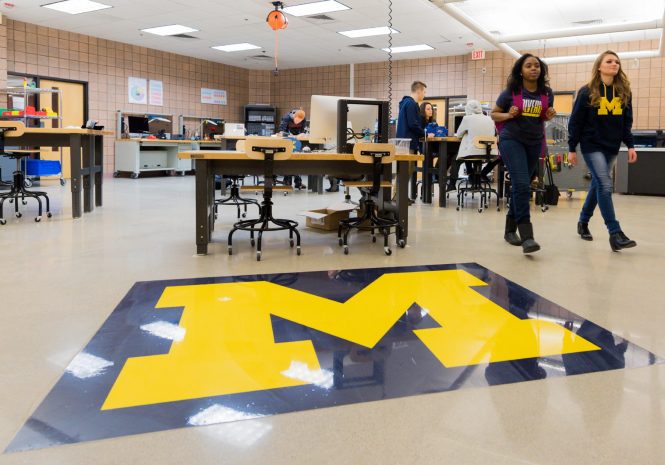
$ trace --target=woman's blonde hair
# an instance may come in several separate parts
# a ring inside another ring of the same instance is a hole
[[[619,59],[619,71],[613,81],[614,91],[613,95],[620,98],[624,107],[630,101],[631,93],[630,82],[623,70],[620,59],[616,53],[609,49],[598,56],[594,63],[592,71],[592,76],[588,84],[590,96],[590,106],[595,107],[600,106],[600,96],[601,77],[599,69],[602,62],[607,55],[612,55]]]

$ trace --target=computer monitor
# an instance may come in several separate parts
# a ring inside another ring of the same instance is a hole
[[[310,140],[323,140],[325,144],[333,143],[337,137],[337,102],[344,97],[312,95],[311,100],[309,123],[310,127]]]
[[[311,99],[310,116],[310,141],[322,140],[329,145],[337,142],[337,150],[341,152],[349,151],[346,134],[350,130],[362,139],[363,129],[369,129],[372,141],[380,139],[387,141],[387,102],[375,99],[366,98],[313,95]],[[346,114],[340,114],[340,108],[346,109]]]
[[[150,133],[149,126],[149,120],[147,117],[135,116],[128,115],[127,118],[128,124],[128,128],[130,133]]]

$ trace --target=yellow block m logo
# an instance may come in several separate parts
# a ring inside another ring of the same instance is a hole
[[[610,111],[614,115],[622,115],[622,100],[618,97],[614,97],[610,103],[604,95],[600,100],[600,104],[598,112],[598,115],[608,115]]]
[[[167,287],[161,297],[156,308],[184,307],[180,323],[185,337],[173,342],[168,354],[128,358],[103,406],[103,410],[304,385],[308,380],[288,375],[293,362],[313,373],[321,368],[311,340],[275,343],[270,314],[369,348],[373,348],[415,302],[442,327],[414,331],[417,337],[446,368],[597,350],[598,347],[555,323],[536,319],[520,319],[474,290],[472,286],[486,286],[484,282],[461,269],[385,274],[342,304],[338,302],[264,281]]]

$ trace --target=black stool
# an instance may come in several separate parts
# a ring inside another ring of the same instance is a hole
[[[294,234],[296,238],[296,244],[297,255],[301,255],[301,240],[296,221],[285,219],[278,219],[273,217],[272,208],[273,204],[272,199],[274,167],[274,162],[291,159],[293,151],[293,142],[290,140],[254,137],[245,140],[247,158],[263,161],[264,169],[263,201],[260,208],[260,217],[256,219],[245,220],[235,223],[228,237],[228,253],[232,256],[232,237],[236,231],[250,231],[251,246],[255,245],[254,233],[258,233],[257,251],[256,255],[257,261],[261,261],[262,247],[262,236],[264,232],[281,231],[289,231],[289,245],[294,248]]]
[[[338,230],[338,242],[344,249],[344,254],[349,254],[348,241],[348,235],[352,229],[371,232],[372,241],[376,242],[375,230],[384,236],[384,253],[391,256],[392,252],[388,244],[388,238],[394,227],[397,238],[397,243],[400,248],[404,248],[406,244],[403,238],[403,231],[399,220],[378,217],[377,206],[373,198],[379,195],[381,188],[391,188],[391,181],[381,181],[383,165],[392,163],[395,159],[395,148],[394,144],[370,143],[355,143],[353,153],[355,159],[358,163],[373,164],[372,181],[350,181],[345,183],[346,186],[366,189],[366,196],[363,213],[356,218],[341,220]]]
[[[21,159],[38,151],[26,150],[16,150],[9,152],[5,152],[5,139],[6,133],[11,133],[11,135],[17,137],[23,135],[25,131],[24,123],[11,121],[0,121],[0,156],[4,156],[16,160],[16,170],[13,174],[13,180],[9,192],[0,193],[0,225],[6,225],[6,220],[4,217],[4,204],[6,200],[14,203],[16,217],[21,218],[22,214],[19,210],[19,197],[23,205],[27,205],[26,198],[33,198],[37,200],[38,204],[38,215],[35,219],[35,222],[40,222],[42,217],[42,201],[40,197],[44,198],[46,205],[46,213],[49,218],[52,216],[50,209],[50,202],[48,196],[45,192],[37,191],[30,191],[25,188],[25,183],[26,179],[21,167]]]
[[[472,173],[467,173],[469,177],[464,185],[458,188],[457,199],[457,211],[464,207],[464,199],[470,192],[473,197],[477,192],[480,196],[480,205],[477,212],[481,213],[485,209],[489,208],[489,204],[492,194],[495,195],[497,203],[497,211],[500,211],[498,192],[493,188],[489,182],[482,179],[481,173],[483,164],[492,162],[498,157],[491,154],[492,150],[496,148],[497,140],[496,136],[478,136],[474,138],[474,147],[485,150],[485,155],[465,157],[462,161],[471,162],[473,169]]]
[[[256,205],[259,210],[260,215],[261,207],[257,200],[244,198],[240,194],[240,184],[244,177],[242,176],[227,176],[231,179],[230,194],[228,197],[221,199],[215,200],[215,204],[214,208],[215,218],[217,218],[218,210],[218,206],[236,206],[237,210],[237,218],[245,218],[247,211],[247,205]],[[243,210],[241,214],[241,207],[243,207]]]

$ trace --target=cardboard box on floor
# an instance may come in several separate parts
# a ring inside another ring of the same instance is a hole
[[[325,208],[309,210],[300,212],[299,215],[306,217],[306,227],[328,231],[337,231],[340,221],[344,219],[348,219],[350,212],[357,209],[357,206],[349,203],[338,203]]]

